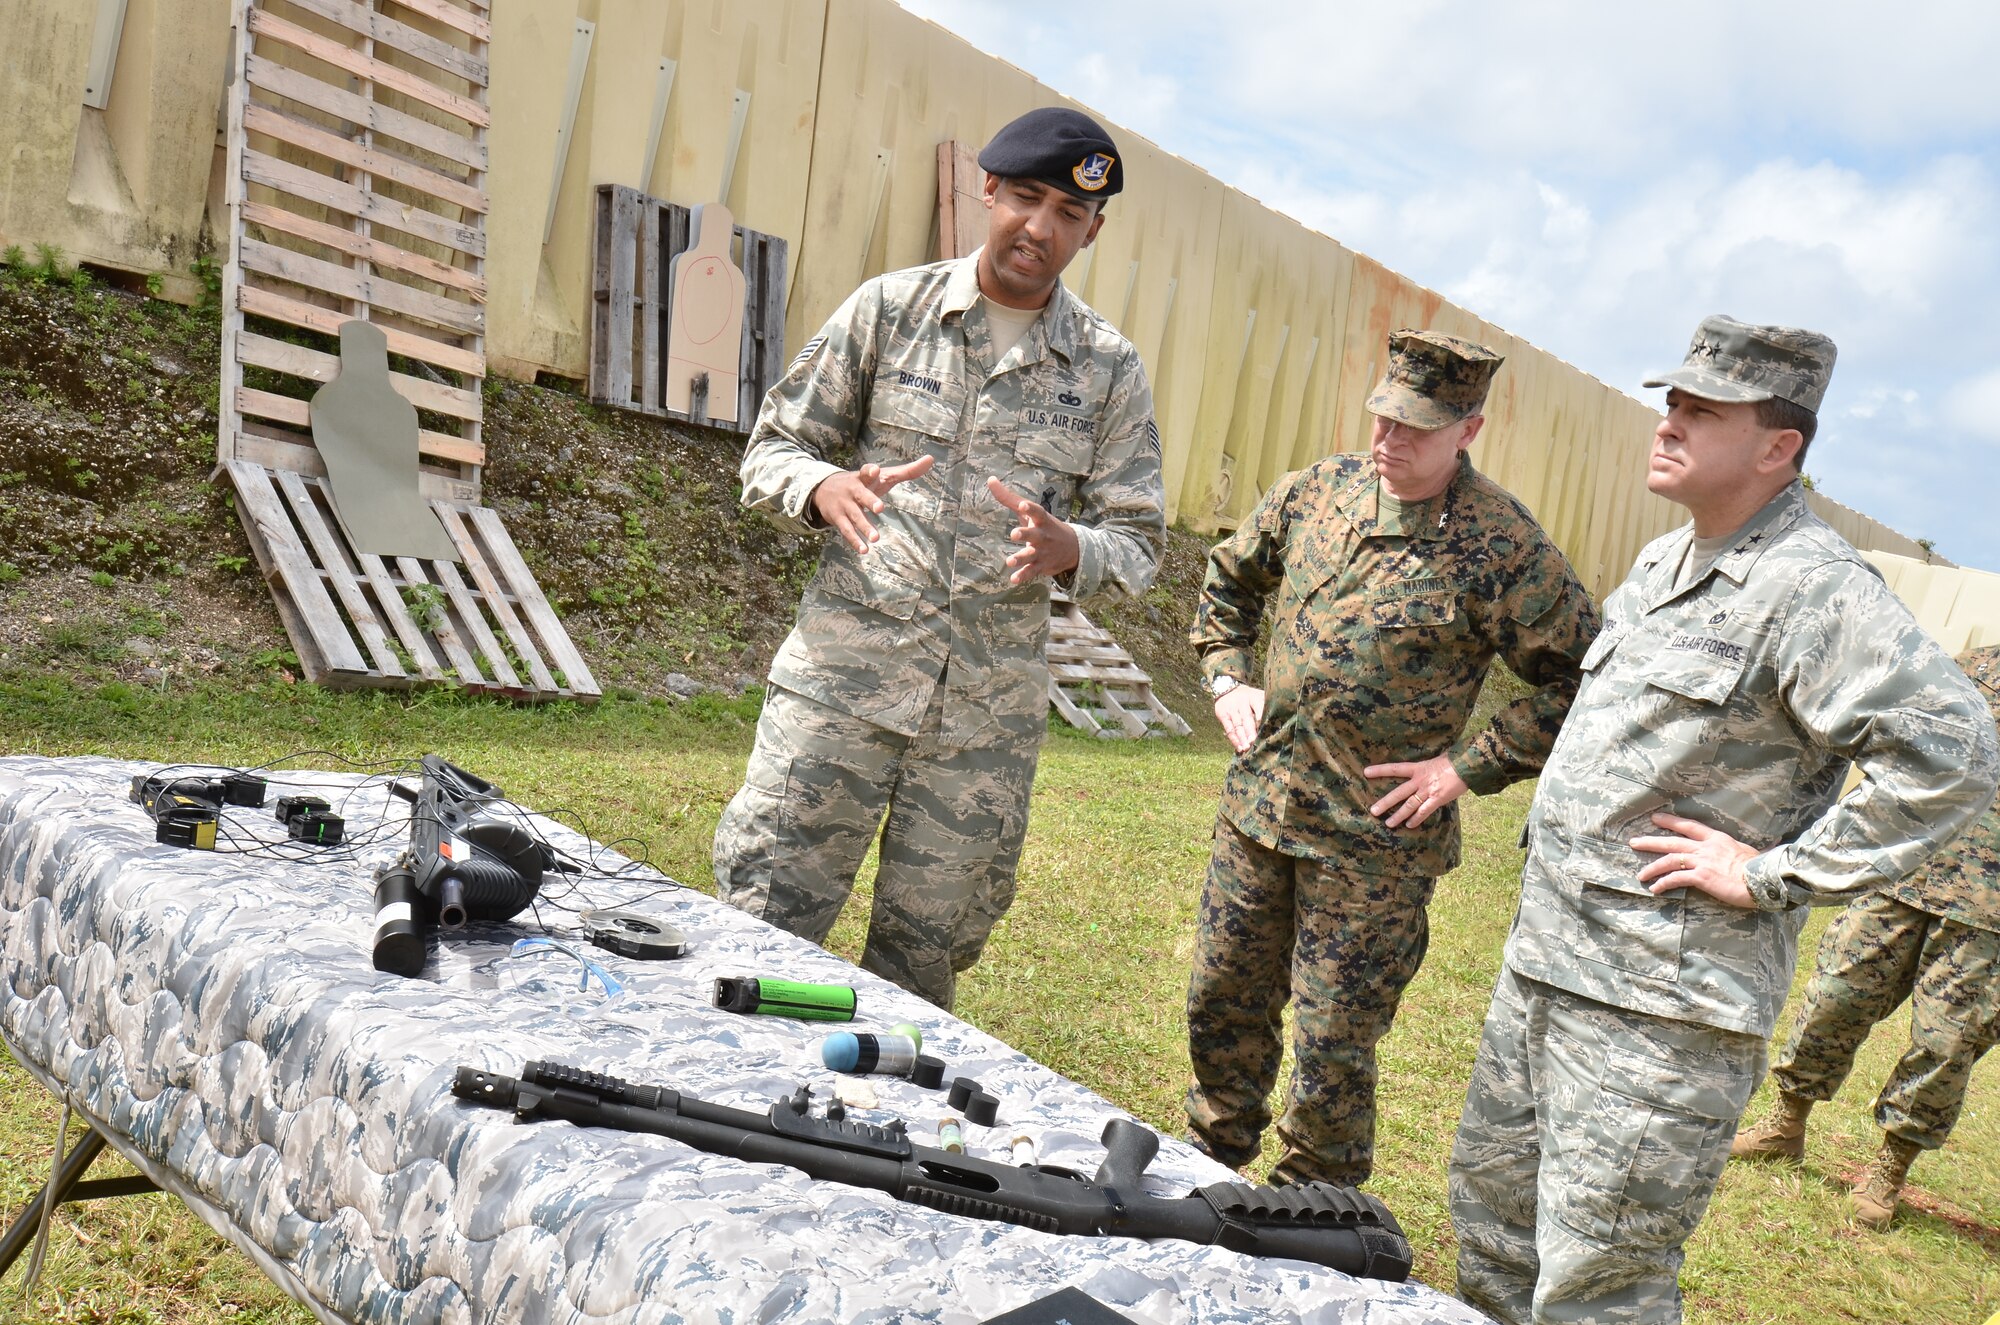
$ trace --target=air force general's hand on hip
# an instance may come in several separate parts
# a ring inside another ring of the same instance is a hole
[[[1746,883],[1744,866],[1759,852],[1722,831],[1693,820],[1665,813],[1654,813],[1652,822],[1672,835],[1634,837],[1629,844],[1634,850],[1658,857],[1643,867],[1637,878],[1656,895],[1682,888],[1694,888],[1730,906],[1747,909],[1757,905]]]

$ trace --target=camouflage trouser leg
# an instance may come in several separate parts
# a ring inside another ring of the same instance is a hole
[[[824,943],[850,893],[854,877],[876,835],[908,738],[775,686],[767,693],[744,783],[721,815],[714,839],[713,858],[719,899],[815,943]]]
[[[1740,1114],[1763,1070],[1766,1047],[1762,1038],[1610,1007],[1503,971],[1490,1007],[1450,1163],[1449,1196],[1459,1244],[1458,1295],[1508,1325],[1672,1325],[1682,1318],[1677,1278],[1684,1243],[1700,1221],[1722,1172]]]
[[[1389,1028],[1402,992],[1421,964],[1428,936],[1426,911],[1432,881],[1366,874],[1270,850],[1247,838],[1224,816],[1218,816],[1213,853],[1202,901],[1188,1002],[1193,1081],[1186,1102],[1190,1134],[1197,1144],[1224,1162],[1238,1167],[1256,1156],[1281,1055],[1281,1013],[1288,998],[1294,1005],[1294,1068],[1286,1110],[1277,1127],[1286,1149],[1271,1174],[1273,1181],[1360,1183],[1372,1172],[1376,1074],[1375,1047]]]
[[[1914,998],[1911,1043],[1876,1099],[1876,1119],[1884,1130],[1928,1150],[1941,1147],[1955,1124],[1973,1068],[2000,1031],[2000,936],[1927,913],[1879,893],[1852,903],[1825,931],[1802,1010],[1772,1076],[1782,1090],[1813,1100],[1830,1100],[1849,1073],[1854,1056],[1874,1026],[1910,995]]]
[[[1013,872],[1026,830],[1029,798],[1039,751],[1039,738],[1014,745],[958,749],[940,747],[929,734],[919,736],[903,760],[882,841],[864,967],[949,1010],[954,1002],[957,974],[975,964],[991,932],[1011,904],[1015,889]]]
[[[955,990],[953,958],[974,903],[992,884],[996,855],[1025,833],[1026,806],[1039,744],[969,749],[939,747],[936,708],[916,738],[904,737],[778,687],[769,692],[743,786],[722,814],[715,837],[714,860],[719,898],[814,942],[825,942],[886,811],[887,817],[863,966],[948,1009]],[[980,944],[1000,912],[996,909],[979,934]]]
[[[1924,945],[1914,995],[1911,1045],[1894,1068],[1875,1103],[1875,1119],[1884,1131],[1928,1149],[1941,1148],[1957,1121],[1975,1064],[2000,1038],[2000,934],[1941,918],[1936,921]]]
[[[977,964],[995,927],[1011,908],[1015,897],[1018,867],[1025,839],[1032,785],[1041,745],[1038,739],[1012,752],[1013,760],[1004,771],[1005,778],[1019,783],[1018,794],[995,798],[991,810],[999,819],[999,831],[986,882],[979,888],[952,943],[951,963],[954,973],[964,973]],[[998,777],[1003,772],[996,763],[994,771]]]
[[[1872,1028],[1910,995],[1916,979],[1919,956],[1934,918],[1878,893],[1857,900],[1835,917],[1824,932],[1799,1016],[1772,1071],[1773,1080],[1784,1092],[1817,1101],[1831,1100],[1849,1073],[1855,1056]]]

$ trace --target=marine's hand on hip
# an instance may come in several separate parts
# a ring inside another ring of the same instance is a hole
[[[871,463],[862,465],[856,470],[830,475],[813,490],[811,501],[822,521],[841,535],[857,554],[864,554],[880,536],[869,517],[885,509],[882,497],[899,484],[925,474],[934,466],[935,457],[927,455],[903,464],[886,466]]]
[[[1428,818],[1456,800],[1469,789],[1447,755],[1439,755],[1428,760],[1371,765],[1362,770],[1367,779],[1404,778],[1402,784],[1388,792],[1370,807],[1370,813],[1379,819],[1388,814],[1386,827],[1420,827]]]
[[[1673,836],[1644,836],[1631,839],[1629,845],[1636,851],[1655,854],[1658,858],[1643,866],[1637,878],[1657,896],[1678,888],[1695,888],[1728,905],[1750,910],[1756,904],[1745,879],[1744,867],[1759,852],[1726,833],[1697,821],[1666,813],[1654,813],[1652,822]]]
[[[996,500],[1019,517],[1019,523],[1010,531],[1009,540],[1026,545],[1006,558],[1011,584],[1020,585],[1039,577],[1060,575],[1077,566],[1080,554],[1076,532],[1068,523],[1053,516],[1041,505],[1015,493],[998,477],[989,477],[986,484]]]

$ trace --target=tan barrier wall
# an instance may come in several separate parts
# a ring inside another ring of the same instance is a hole
[[[1065,101],[1050,88],[886,0],[509,0],[492,14],[487,359],[497,372],[586,376],[594,187],[621,183],[687,205],[723,198],[740,222],[791,245],[787,342],[800,345],[864,277],[935,256],[938,142],[980,142],[1022,110]],[[1507,355],[1474,458],[1536,511],[1598,593],[1617,583],[1642,545],[1679,518],[1642,486],[1653,410],[1115,126],[1129,185],[1068,280],[1138,345],[1154,381],[1173,515],[1204,532],[1233,527],[1276,478],[1325,454],[1365,446],[1369,422],[1361,404],[1380,370],[1388,331],[1418,325],[1470,336]],[[89,0],[17,0],[0,11],[0,48],[38,54],[9,64],[0,99],[0,243],[53,242],[77,259],[185,280],[216,185],[216,123],[227,44],[226,7],[211,0],[129,0],[106,109],[82,105],[100,7]],[[1841,507],[1828,517],[1858,546],[1921,556],[1914,542]]]
[[[1909,605],[1922,624],[1954,655],[1970,647],[2000,644],[2000,575],[1962,567],[1937,565],[1888,552],[1872,550],[1865,555],[1883,574],[1890,587]]]

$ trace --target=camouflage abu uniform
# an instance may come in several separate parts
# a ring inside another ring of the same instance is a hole
[[[1458,810],[1449,805],[1418,827],[1389,828],[1369,810],[1387,788],[1360,776],[1366,765],[1446,754],[1474,792],[1493,793],[1537,770],[1573,697],[1581,657],[1597,627],[1597,612],[1567,563],[1520,502],[1476,471],[1462,453],[1444,492],[1419,503],[1388,498],[1369,455],[1337,455],[1279,481],[1236,534],[1214,548],[1191,639],[1209,676],[1249,677],[1260,618],[1271,602],[1265,710],[1253,745],[1233,761],[1224,784],[1196,943],[1188,1006],[1193,1082],[1186,1101],[1192,1138],[1235,1167],[1256,1156],[1281,1055],[1280,1012],[1293,1001],[1295,1067],[1274,1180],[1361,1183],[1372,1171],[1376,1047],[1424,954],[1433,881],[1459,862]],[[1477,412],[1498,357],[1454,338],[1398,332],[1392,340],[1391,382],[1428,372],[1421,395],[1451,394],[1437,373],[1458,376],[1464,416]],[[1465,726],[1496,654],[1536,688],[1475,733]]]
[[[1159,444],[1145,372],[1132,345],[1061,286],[1021,342],[994,362],[975,255],[874,278],[849,298],[768,396],[742,462],[743,503],[794,529],[808,529],[812,490],[841,467],[824,457],[854,446],[860,463],[900,464],[930,454],[935,468],[890,490],[875,524],[881,537],[863,557],[832,536],[771,670],[772,691],[743,787],[724,812],[714,843],[719,896],[815,942],[825,940],[888,807],[865,966],[945,1007],[1011,899],[1037,751],[1046,728],[1048,584],[1008,584],[1013,515],[986,490],[990,474],[1074,524],[1081,558],[1066,587],[1075,598],[1136,596],[1151,583],[1165,535]]]
[[[1718,1182],[1738,1118],[1763,1069],[1767,1037],[1787,992],[1807,905],[1841,903],[1910,871],[1993,798],[1996,774],[1995,729],[1972,686],[1859,554],[1811,512],[1796,480],[1742,526],[1714,562],[1676,587],[1690,526],[1656,539],[1605,605],[1605,627],[1584,661],[1585,678],[1531,805],[1521,899],[1481,1041],[1449,1171],[1460,1296],[1503,1321],[1677,1322],[1681,1252]],[[1664,381],[1696,399],[1748,402],[1776,397],[1816,410],[1833,363],[1832,343],[1812,333],[1705,320],[1684,367]],[[1649,816],[1662,810],[1702,822],[1759,851],[1744,869],[1756,909],[1732,908],[1691,887],[1656,895],[1636,878],[1646,860],[1628,841],[1661,833]],[[1850,758],[1868,775],[1861,789],[1835,804]]]
[[[1956,1121],[1973,1068],[2000,1035],[2000,804],[1918,870],[1852,905],[1825,931],[1803,1008],[1772,1074],[1781,1091],[1815,1101],[1830,1100],[1850,1071],[1854,1056],[1875,1024],[1909,997],[1913,999],[1912,1042],[1876,1098],[1875,1119],[1886,1133],[1930,1150],[1942,1147]],[[1965,652],[1957,661],[1985,693],[1996,724],[2000,724],[2000,644]]]

